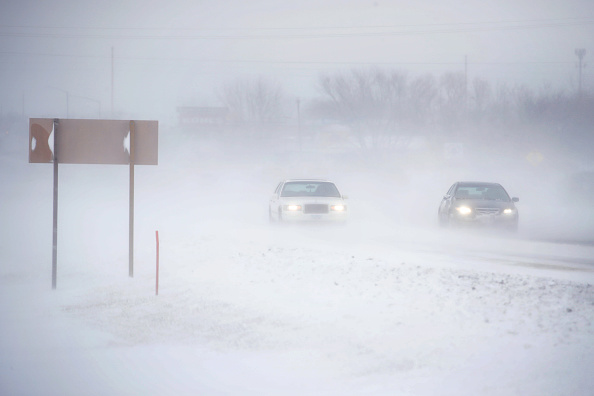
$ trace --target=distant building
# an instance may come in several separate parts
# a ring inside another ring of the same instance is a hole
[[[188,106],[177,108],[179,126],[190,129],[202,130],[216,130],[221,128],[228,123],[229,108],[225,107],[195,107]]]

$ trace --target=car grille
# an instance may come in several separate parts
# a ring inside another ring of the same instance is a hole
[[[322,214],[327,213],[329,212],[328,205],[326,204],[307,204],[305,205],[304,206],[304,213],[307,214]]]
[[[489,215],[498,214],[500,210],[497,208],[476,208],[475,211],[477,214],[482,215]]]

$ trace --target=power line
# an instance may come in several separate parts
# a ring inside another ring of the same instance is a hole
[[[342,64],[358,64],[365,65],[369,64],[378,65],[459,65],[464,63],[463,61],[457,62],[433,62],[411,61],[378,62],[370,61],[291,61],[269,60],[237,59],[214,59],[180,58],[150,57],[119,56],[114,59],[119,61],[123,60],[156,61],[189,62],[202,63],[243,63],[266,64],[289,64],[304,65],[311,64],[318,65],[329,64],[327,65]],[[45,57],[74,58],[106,59],[110,56],[92,55],[68,54],[33,52],[9,51],[0,51],[0,55],[47,56]],[[484,62],[476,61],[467,63],[470,65],[543,65],[545,64],[556,65],[572,64],[572,61],[536,61]]]
[[[585,22],[592,22],[593,17],[574,17],[568,18],[531,19],[517,20],[484,21],[474,22],[440,23],[418,24],[377,25],[339,26],[320,26],[298,27],[221,27],[212,28],[204,27],[199,28],[167,27],[117,27],[83,26],[43,26],[21,25],[0,25],[0,28],[33,29],[69,29],[78,30],[137,31],[146,30],[173,31],[265,31],[302,30],[325,30],[334,29],[341,30],[364,29],[406,28],[411,27],[424,27],[478,25],[478,26],[500,24],[550,23],[568,23],[581,24]]]
[[[38,29],[51,30],[54,32],[0,32],[0,36],[9,37],[47,38],[126,39],[149,40],[244,40],[277,39],[302,39],[398,36],[465,33],[499,31],[511,31],[550,28],[558,28],[594,25],[594,18],[565,18],[554,19],[484,22],[478,23],[474,22],[438,24],[392,25],[370,26],[320,27],[286,28],[222,28],[214,29],[158,28],[63,27],[5,26],[0,26],[0,29]],[[56,30],[69,30],[81,30],[90,33],[56,32]],[[114,34],[92,33],[92,31],[124,32]],[[234,32],[273,32],[264,34],[232,33]],[[223,34],[205,34],[210,31],[232,32]],[[294,31],[303,31],[300,33],[287,33],[277,34],[281,31],[285,32]],[[130,32],[147,32],[151,34],[130,34]],[[371,29],[380,31],[360,31]],[[155,31],[166,33],[157,35]],[[328,32],[318,32],[332,30]]]

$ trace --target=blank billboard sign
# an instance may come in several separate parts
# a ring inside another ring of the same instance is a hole
[[[137,120],[133,121],[123,120],[71,119],[59,119],[54,126],[54,119],[44,118],[30,118],[29,163],[44,163],[53,162],[55,153],[59,163],[70,164],[130,164],[130,151],[132,147],[134,151],[134,165],[158,165],[158,121]],[[131,135],[133,129],[133,140]]]

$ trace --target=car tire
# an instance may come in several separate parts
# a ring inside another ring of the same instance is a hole
[[[456,229],[460,228],[460,224],[458,220],[454,217],[454,214],[450,212],[447,217],[446,223],[446,227],[452,229]]]
[[[449,223],[445,217],[440,214],[438,214],[438,224],[440,228],[447,228],[449,224]]]

